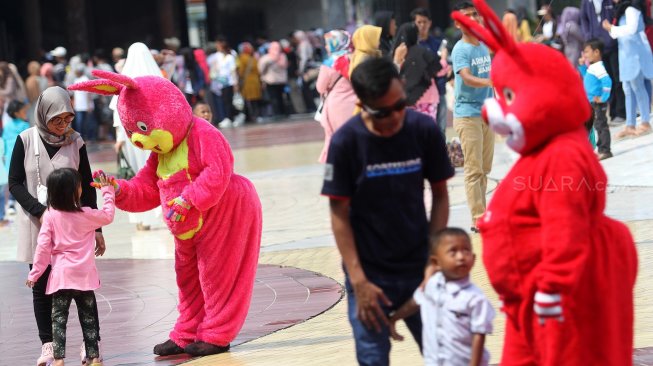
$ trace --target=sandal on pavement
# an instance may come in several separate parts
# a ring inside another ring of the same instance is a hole
[[[80,352],[81,364],[86,366],[93,365],[88,362],[87,363],[85,344],[83,341],[80,348]],[[101,341],[98,341],[98,349],[100,362],[103,362]]]
[[[626,127],[614,135],[615,139],[618,140],[629,138],[633,137],[637,135],[636,129],[632,127]]]
[[[652,129],[650,124],[648,123],[642,123],[637,127],[636,131],[636,135],[639,136],[643,136],[648,134],[652,132]]]

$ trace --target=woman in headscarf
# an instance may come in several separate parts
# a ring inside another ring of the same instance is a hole
[[[327,52],[327,57],[323,60],[323,65],[329,67],[333,67],[335,60],[342,56],[350,54],[352,50],[351,37],[349,33],[343,30],[334,30],[324,35],[325,43],[325,48]]]
[[[271,42],[266,55],[262,56],[258,63],[258,67],[261,79],[265,86],[272,103],[273,109],[273,113],[278,116],[288,116],[283,97],[285,88],[288,82],[288,60],[279,42]]]
[[[436,121],[437,115],[437,106],[439,102],[439,94],[435,82],[435,78],[442,67],[439,61],[434,54],[427,49],[417,44],[418,36],[418,30],[414,22],[404,23],[398,30],[394,46],[394,52],[396,56],[400,47],[407,47],[407,53],[402,61],[400,57],[395,57],[395,62],[400,65],[400,74],[404,80],[407,99],[407,105],[412,107],[416,110],[430,116]]]
[[[262,97],[261,81],[258,66],[258,62],[254,54],[254,49],[251,43],[245,42],[240,44],[239,49],[238,64],[237,70],[239,78],[240,92],[245,103],[245,113],[248,121],[255,122],[260,115],[260,101]]]
[[[346,74],[350,77],[354,69],[361,63],[367,59],[382,56],[381,52],[379,49],[380,41],[380,37],[382,33],[382,28],[380,27],[368,25],[363,25],[355,31],[352,37],[352,42],[354,49],[354,51],[347,66]],[[336,64],[335,68],[344,71],[345,71],[341,65]]]
[[[150,155],[150,151],[138,148],[130,142],[124,129],[117,110],[118,96],[113,96],[111,101],[109,107],[113,112],[113,126],[116,130],[116,140],[115,149],[118,154],[122,153],[133,173],[137,173],[140,169],[144,167]],[[132,78],[144,76],[158,76],[163,77],[162,71],[155,61],[149,48],[143,43],[138,42],[133,44],[129,47],[125,61],[120,73]],[[161,226],[161,208],[158,207],[150,211],[139,213],[129,213],[129,219],[130,223],[136,224],[136,229],[140,231],[149,229],[156,226]],[[131,177],[123,177],[122,178],[128,179]]]
[[[318,160],[322,163],[326,162],[327,155],[331,137],[341,126],[351,118],[356,107],[357,99],[346,73],[343,75],[332,67],[341,58],[347,58],[351,52],[351,43],[349,33],[343,30],[334,30],[324,35],[328,57],[320,68],[316,86],[318,92],[322,99],[320,119],[320,123],[324,129],[325,133],[325,139],[322,151]]]
[[[18,237],[18,250],[17,261],[28,263],[31,270],[41,223],[40,219],[46,209],[45,198],[39,185],[45,185],[50,173],[59,168],[70,168],[78,170],[82,178],[82,187],[81,202],[83,206],[97,208],[95,189],[89,184],[93,181],[86,147],[79,133],[70,127],[75,115],[68,92],[57,86],[46,89],[37,99],[35,111],[36,122],[35,126],[23,131],[16,140],[11,159],[9,173],[9,190],[21,207],[17,211]],[[49,265],[45,272],[32,288],[34,312],[42,347],[41,355],[37,361],[37,365],[44,365],[53,361],[52,336],[52,295],[45,295],[50,269]],[[96,245],[95,255],[103,255],[105,250],[105,241],[100,229],[95,234]]]
[[[392,49],[393,37],[396,35],[397,27],[396,21],[394,17],[394,13],[390,11],[379,11],[374,14],[374,25],[382,28],[382,32],[380,38],[380,43],[379,48],[381,52],[383,57],[387,57],[390,58],[392,54]]]
[[[564,47],[564,52],[565,56],[574,67],[576,67],[582,51],[585,40],[581,31],[580,18],[580,10],[575,7],[567,7],[563,9],[561,17],[561,27],[560,34]]]

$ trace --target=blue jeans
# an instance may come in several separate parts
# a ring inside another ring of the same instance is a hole
[[[222,96],[217,94],[213,92],[210,93],[212,93],[213,113],[213,118],[215,122],[216,125],[220,122],[226,117],[225,114],[224,107],[222,99]]]
[[[348,302],[348,315],[350,323],[352,327],[356,346],[356,354],[359,365],[369,365],[380,366],[389,365],[389,354],[391,347],[389,328],[383,325],[381,333],[373,329],[369,329],[356,317],[356,299],[347,274],[345,280]],[[381,288],[386,296],[392,303],[391,307],[382,306],[386,315],[392,311],[397,309],[412,297],[415,290],[422,281],[422,277],[413,279],[406,279],[386,277],[382,279],[368,279],[373,283]],[[417,313],[412,316],[404,320],[411,333],[421,350],[422,339],[422,326],[420,314]]]
[[[635,127],[636,123],[636,117],[637,107],[639,107],[640,114],[642,119],[640,120],[644,123],[648,123],[650,114],[650,99],[645,87],[644,75],[641,72],[635,79],[628,81],[622,81],[625,96],[626,106],[626,125],[628,126]]]

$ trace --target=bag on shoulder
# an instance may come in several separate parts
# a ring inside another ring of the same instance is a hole
[[[39,143],[40,139],[37,127],[33,127],[34,151],[35,156],[36,160],[36,165],[37,185],[36,187],[37,199],[40,204],[47,206],[47,200],[48,194],[46,185],[42,185],[42,181],[40,175],[40,167],[39,169],[40,159]]]
[[[338,77],[329,88],[328,88],[323,96],[320,96],[320,102],[318,106],[314,116],[314,120],[321,123],[323,111],[325,101],[331,91],[336,85],[340,80],[342,77],[342,75],[339,75]]]

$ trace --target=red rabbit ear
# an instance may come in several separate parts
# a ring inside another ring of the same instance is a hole
[[[490,32],[481,25],[471,19],[467,16],[458,11],[454,11],[452,14],[453,19],[461,24],[463,28],[464,28],[480,41],[486,45],[495,53],[499,51],[502,48],[501,45]]]
[[[503,26],[502,22],[494,12],[487,4],[484,0],[472,0],[479,13],[483,18],[486,27],[494,37],[495,40],[499,43],[500,47],[510,52],[511,52],[517,47],[514,40]]]
[[[106,79],[112,81],[116,83],[121,84],[129,89],[137,89],[138,87],[137,82],[133,79],[125,75],[115,73],[98,69],[92,71],[93,75],[100,79]]]
[[[484,0],[473,0],[474,6],[484,21],[485,27],[474,21],[468,17],[457,11],[452,13],[452,18],[457,21],[476,38],[485,44],[495,53],[502,49],[512,52],[516,47],[514,40],[509,35],[496,15]]]
[[[77,90],[95,93],[105,95],[119,95],[121,91],[125,86],[111,80],[101,79],[97,79],[95,80],[85,81],[68,86],[67,90],[71,90],[73,91]]]

